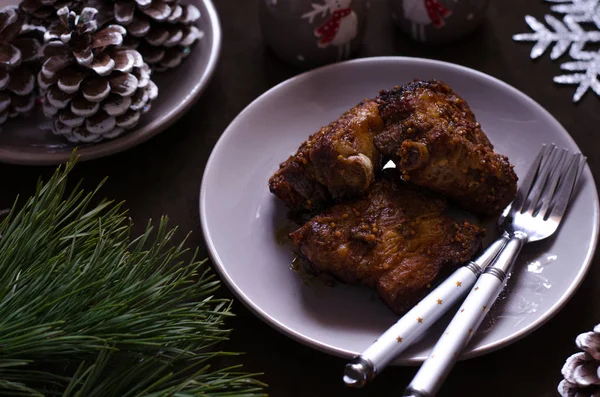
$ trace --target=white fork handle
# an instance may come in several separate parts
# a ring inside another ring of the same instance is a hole
[[[404,393],[404,397],[434,397],[448,375],[464,349],[482,322],[504,287],[514,265],[515,260],[526,240],[526,235],[518,233],[513,235],[493,265],[487,268],[481,276],[436,344],[428,358],[423,364]]]
[[[387,330],[371,345],[361,354],[353,359],[346,367],[344,373],[344,382],[350,387],[362,387],[384,369],[389,362],[409,347],[448,311],[464,298],[483,270],[491,264],[504,247],[509,239],[508,234],[504,234],[487,248],[478,258],[457,270],[434,289],[424,298]]]

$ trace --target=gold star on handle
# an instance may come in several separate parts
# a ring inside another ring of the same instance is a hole
[[[460,281],[456,281],[456,283],[457,287],[461,287],[462,286],[462,282]]]
[[[396,339],[398,343],[401,343],[403,340],[403,338],[401,337],[397,337]]]
[[[472,329],[469,329],[469,335],[472,335],[473,331]]]
[[[441,299],[437,299],[437,303],[438,305],[442,305],[443,300]]]
[[[484,305],[483,308],[484,313],[487,309],[487,306]]]
[[[422,323],[423,321],[424,320],[420,317],[418,317],[417,320],[418,323]]]

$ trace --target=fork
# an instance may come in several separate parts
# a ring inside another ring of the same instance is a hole
[[[510,236],[508,241],[494,263],[485,270],[438,341],[404,393],[404,397],[431,397],[435,395],[450,372],[460,354],[469,342],[504,287],[513,269],[516,258],[525,244],[541,240],[551,236],[558,229],[586,160],[580,153],[574,154],[565,149],[560,150],[554,145],[544,145],[522,183],[513,202],[499,219],[499,227]]]
[[[348,386],[356,388],[363,387],[385,368],[394,358],[410,347],[432,326],[448,311],[464,298],[484,270],[491,264],[504,247],[509,238],[508,234],[504,233],[481,254],[478,258],[468,262],[460,267],[442,282],[390,327],[373,343],[359,355],[353,358],[344,368],[343,381]],[[424,318],[428,320],[419,322],[414,320]]]
[[[358,388],[363,387],[385,368],[394,358],[410,347],[432,326],[448,311],[465,298],[485,269],[493,263],[509,239],[509,234],[505,232],[476,259],[468,262],[449,276],[381,335],[377,340],[345,366],[343,381],[348,386]],[[536,171],[540,164],[535,162],[529,168]],[[547,147],[542,145],[540,156],[546,153]],[[519,189],[523,189],[522,181]],[[525,188],[530,189],[530,184]]]

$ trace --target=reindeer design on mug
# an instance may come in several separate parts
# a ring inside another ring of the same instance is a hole
[[[326,48],[332,45],[338,48],[338,60],[348,59],[351,54],[351,42],[357,37],[358,31],[358,19],[356,14],[350,7],[352,0],[324,0],[324,4],[312,4],[313,10],[302,15],[302,19],[307,19],[309,23],[313,23],[315,17],[320,14],[324,18],[331,15],[326,21],[314,30],[314,34],[318,39],[317,45],[321,48]]]
[[[431,24],[437,28],[444,26],[444,18],[447,18],[453,13],[437,0],[403,0],[404,17],[412,22],[412,35],[415,40],[423,41],[426,39],[425,34],[425,26]]]

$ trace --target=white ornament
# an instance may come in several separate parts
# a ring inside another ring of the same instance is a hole
[[[551,6],[551,10],[560,14],[565,14],[562,21],[551,14],[545,16],[545,21],[549,28],[532,16],[526,16],[525,20],[534,33],[517,34],[512,37],[516,41],[529,41],[536,42],[531,51],[530,55],[532,59],[540,57],[550,46],[554,45],[550,54],[550,59],[556,59],[568,51],[569,56],[574,61],[561,64],[560,69],[574,73],[556,76],[553,81],[560,84],[577,84],[578,86],[573,97],[573,102],[578,102],[590,88],[600,97],[600,82],[597,78],[600,74],[600,51],[586,51],[585,46],[590,43],[600,43],[600,0],[545,0],[556,5]],[[597,30],[585,30],[580,23],[593,23]]]
[[[595,17],[598,18],[597,13],[600,4],[600,0],[545,0],[548,2],[553,3],[557,3],[558,5],[551,6],[550,9],[556,13],[572,15],[578,22],[583,22],[591,19]]]

